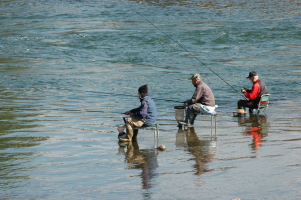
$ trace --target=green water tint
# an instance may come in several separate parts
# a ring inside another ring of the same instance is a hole
[[[300,58],[300,35],[299,26],[300,6],[297,2],[277,1],[265,2],[239,1],[138,1],[63,1],[30,1],[1,1],[0,62],[0,97],[1,101],[0,116],[0,163],[2,180],[0,194],[3,199],[120,199],[130,197],[134,199],[240,199],[295,199],[299,198],[300,134]],[[116,126],[122,124],[122,113],[140,104],[137,94],[138,87],[148,83],[150,96],[154,98],[157,106],[160,131],[159,144],[167,146],[165,151],[158,151],[153,146],[153,130],[140,130],[136,144],[122,146],[118,144]],[[195,73],[200,73],[215,95],[217,107],[217,140],[211,140],[210,117],[198,115],[193,132],[178,128],[173,108],[192,96],[194,88],[188,78]],[[237,118],[231,117],[240,96],[208,69],[200,64],[194,57],[198,58],[238,91],[243,87],[251,88],[251,83],[245,79],[249,72],[255,70],[266,84],[272,99],[265,116]],[[128,6],[132,7],[179,43],[189,50],[189,54],[134,12]]]

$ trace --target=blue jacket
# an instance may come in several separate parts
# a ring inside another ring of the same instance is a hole
[[[157,114],[155,102],[153,101],[151,97],[147,96],[143,97],[145,98],[140,99],[141,103],[141,105],[137,108],[131,110],[130,112],[134,114],[135,117],[140,118],[145,120],[147,122],[142,126],[150,126],[154,124],[156,122],[157,118]]]

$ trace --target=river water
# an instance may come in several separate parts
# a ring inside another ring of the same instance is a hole
[[[300,171],[301,163],[300,86],[301,64],[301,3],[296,0],[247,1],[229,0],[136,1],[114,0],[51,0],[0,0],[0,96],[1,100],[0,119],[0,193],[1,199],[210,199],[301,199],[301,180]],[[122,124],[122,112],[138,106],[137,87],[148,83],[150,96],[154,98],[157,106],[160,135],[158,144],[163,144],[167,147],[166,151],[155,150],[152,130],[139,130],[138,141],[125,145],[118,145],[116,126]],[[194,89],[187,77],[194,73],[200,73],[204,81],[212,88],[218,105],[217,128],[217,139],[211,137],[210,116],[198,116],[193,129],[178,129],[173,107],[182,104],[176,103],[190,98]],[[271,103],[265,115],[240,117],[232,117],[237,101],[241,97],[238,91],[243,87],[252,87],[245,77],[254,69],[267,86],[271,95]]]

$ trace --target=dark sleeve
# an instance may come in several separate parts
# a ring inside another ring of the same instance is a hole
[[[142,101],[140,106],[138,108],[134,109],[133,108],[130,112],[134,114],[134,116],[138,118],[145,119],[147,115],[148,105],[146,101]]]

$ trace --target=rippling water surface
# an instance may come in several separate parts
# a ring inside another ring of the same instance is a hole
[[[300,199],[301,133],[300,119],[301,29],[300,5],[298,1],[281,0],[265,1],[208,1],[196,0],[160,1],[90,0],[16,1],[0,0],[0,96],[1,100],[0,119],[0,191],[1,199],[236,199]],[[116,125],[122,124],[122,112],[138,106],[137,88],[144,84],[149,84],[149,92],[156,102],[159,116],[160,132],[159,143],[167,147],[166,151],[156,151],[152,130],[141,130],[137,142],[125,145],[118,145]],[[212,88],[218,105],[217,138],[210,138],[210,117],[198,116],[194,129],[177,129],[173,107],[192,95],[194,88],[187,79],[192,73],[200,73],[207,84]],[[240,117],[231,117],[237,101],[241,97],[237,90],[252,86],[245,78],[251,70],[256,70],[268,87],[272,101],[265,115]]]

